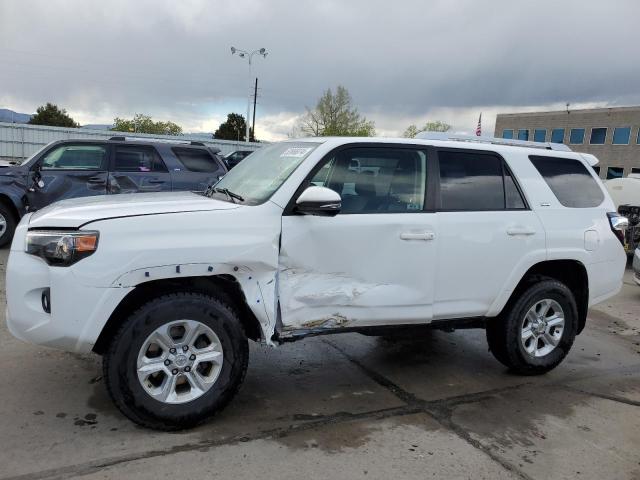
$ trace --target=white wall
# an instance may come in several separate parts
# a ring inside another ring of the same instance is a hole
[[[53,141],[71,139],[87,139],[104,140],[114,136],[122,136],[152,139],[198,141],[219,148],[223,154],[239,149],[255,150],[264,144],[247,144],[243,142],[238,143],[233,141],[209,139],[198,136],[184,135],[180,136],[141,134],[142,133],[128,134],[124,132],[114,132],[106,130],[96,130],[80,128],[69,128],[8,123],[0,122],[0,160],[21,160],[30,156],[43,146]]]

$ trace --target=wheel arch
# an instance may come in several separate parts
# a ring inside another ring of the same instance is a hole
[[[150,300],[169,293],[184,292],[193,292],[205,294],[222,296],[227,301],[236,309],[245,331],[247,337],[255,341],[263,340],[263,331],[259,321],[248,306],[245,295],[239,282],[231,275],[224,274],[215,276],[197,277],[167,278],[140,283],[125,296],[111,314],[101,331],[93,347],[92,351],[98,354],[103,354],[108,347],[109,342],[129,314]]]
[[[9,195],[5,193],[0,193],[0,202],[4,205],[10,210],[14,217],[16,224],[20,221],[21,216],[19,208],[16,204],[15,200]]]
[[[521,293],[539,278],[544,277],[552,278],[561,282],[569,288],[575,299],[578,312],[578,324],[577,333],[579,334],[585,327],[587,315],[589,296],[588,274],[586,268],[583,263],[577,260],[547,260],[535,264],[527,270],[518,283],[500,313],[507,310],[517,299]]]

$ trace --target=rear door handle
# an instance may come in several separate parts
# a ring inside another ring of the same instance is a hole
[[[422,232],[418,233],[412,232],[404,232],[400,234],[400,239],[409,241],[410,240],[420,240],[427,241],[434,240],[435,236],[435,232]]]
[[[149,179],[148,182],[150,184],[159,184],[166,183],[166,181],[165,180],[157,179]]]
[[[507,228],[507,234],[511,236],[530,236],[535,234],[536,232],[535,230],[529,227],[521,226],[513,226]]]

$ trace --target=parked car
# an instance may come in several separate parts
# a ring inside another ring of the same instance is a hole
[[[17,338],[74,352],[94,352],[103,356],[104,382],[115,404],[130,420],[148,427],[169,430],[194,426],[223,408],[239,389],[248,365],[248,339],[274,346],[313,335],[348,332],[375,334],[418,328],[485,328],[490,352],[512,371],[525,375],[542,374],[556,367],[569,352],[575,337],[585,328],[588,307],[615,295],[620,288],[627,259],[622,244],[625,219],[617,214],[610,197],[582,154],[538,144],[509,145],[507,141],[483,141],[447,139],[316,138],[272,144],[254,152],[203,195],[189,192],[107,196],[62,201],[24,217],[16,230],[7,267],[7,324]],[[350,168],[357,157],[362,172]]]
[[[254,151],[251,150],[238,150],[231,152],[225,156],[225,159],[228,169],[231,169],[237,165],[241,161]]]
[[[640,285],[640,247],[637,247],[634,253],[633,261],[632,265],[634,273],[634,280],[636,284]]]
[[[227,172],[227,168],[217,148],[208,147],[198,142],[172,142],[133,140],[122,137],[113,137],[109,140],[66,140],[50,143],[21,165],[0,165],[0,247],[10,241],[17,223],[25,213],[38,210],[58,200],[80,197],[121,193],[192,190],[203,191]]]

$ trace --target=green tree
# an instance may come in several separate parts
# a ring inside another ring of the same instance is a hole
[[[306,113],[300,123],[300,130],[306,134],[313,136],[375,136],[375,125],[373,121],[369,121],[364,117],[360,115],[356,107],[352,106],[352,99],[346,87],[338,86],[335,95],[329,87],[318,101],[315,109],[306,108]]]
[[[213,133],[213,138],[218,139],[238,141],[245,141],[246,137],[246,123],[243,115],[235,113],[229,113],[226,121],[220,124],[217,130]],[[253,130],[254,129],[250,129],[250,141],[254,142],[256,141]]]
[[[431,132],[446,132],[451,129],[451,125],[441,121],[437,120],[436,121],[426,122],[423,127],[419,129],[416,125],[412,124],[403,132],[403,137],[408,138],[414,138],[418,133],[426,131]]]
[[[37,108],[36,114],[32,116],[28,123],[34,125],[42,125],[77,128],[80,125],[74,121],[67,113],[65,109],[61,109],[56,105],[48,102],[44,105]]]
[[[161,121],[153,121],[150,116],[142,114],[136,114],[133,119],[123,119],[118,117],[114,119],[114,126],[110,129],[113,131],[140,133],[171,135],[182,135],[182,128],[178,125],[170,121],[163,122]]]

